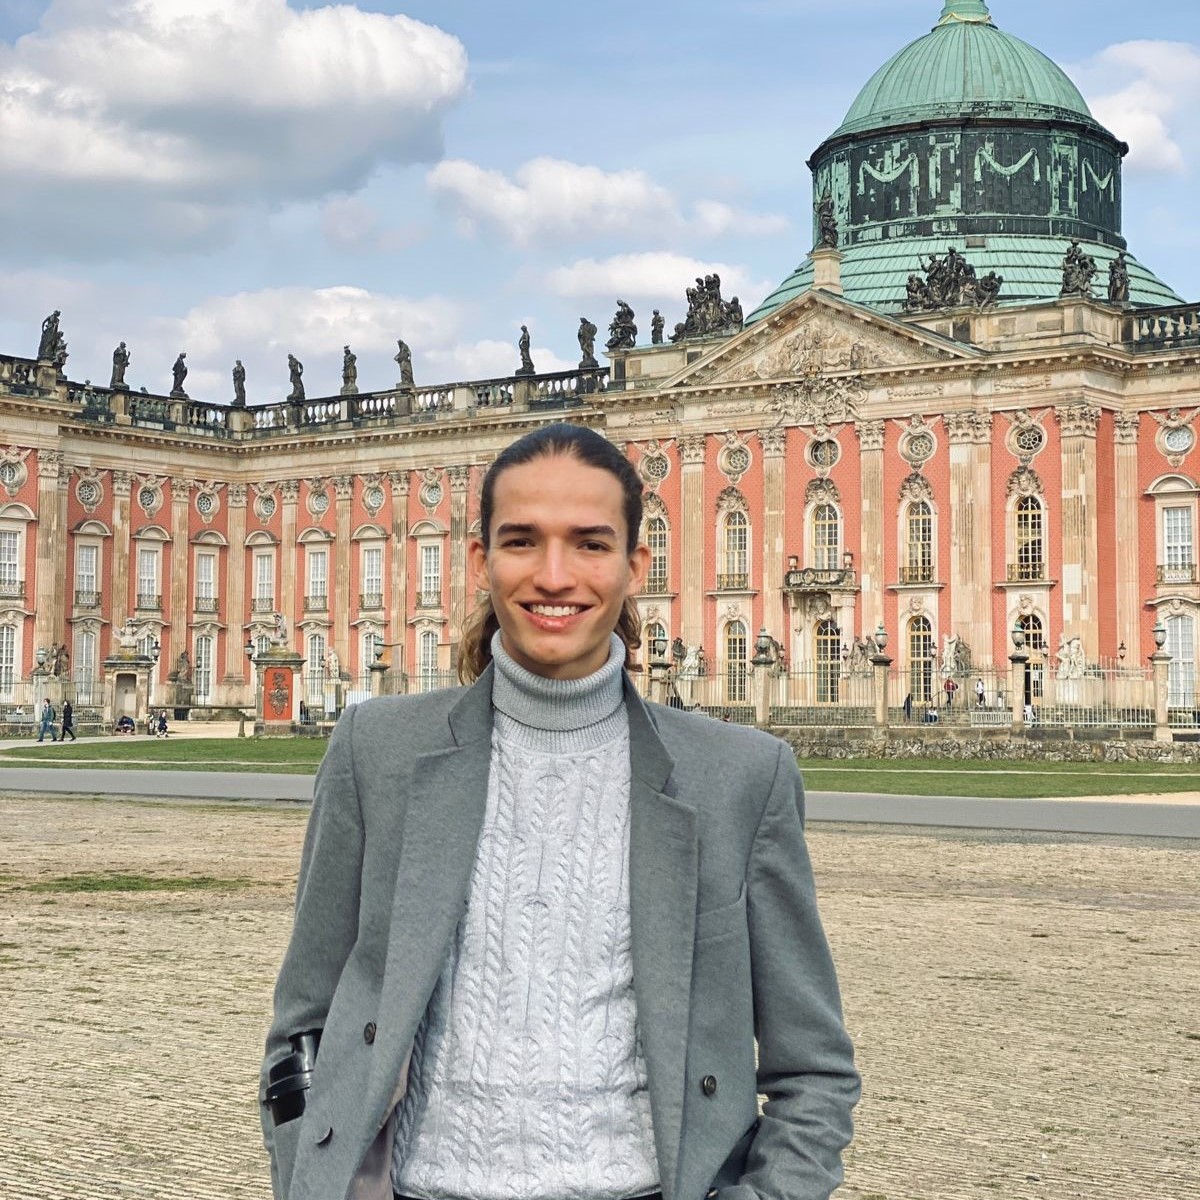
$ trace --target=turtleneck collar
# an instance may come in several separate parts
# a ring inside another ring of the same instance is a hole
[[[626,649],[618,635],[611,635],[609,659],[597,672],[579,679],[551,679],[529,672],[508,655],[497,630],[490,645],[495,666],[491,700],[496,713],[496,727],[501,736],[544,751],[561,752],[585,749],[605,744],[621,733],[627,721],[623,705],[623,671]]]

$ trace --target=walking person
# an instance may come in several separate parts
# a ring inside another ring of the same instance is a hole
[[[948,713],[952,710],[954,697],[959,685],[952,677],[947,676],[944,682],[943,687],[945,695],[945,705]]]
[[[986,688],[982,678],[977,678],[975,686],[975,694],[977,703],[977,707],[983,709],[986,705]]]
[[[77,740],[73,725],[73,705],[69,700],[65,700],[63,710],[61,735],[64,742],[69,735],[73,742]]]
[[[54,726],[56,715],[55,711],[50,702],[49,698],[45,698],[40,714],[40,728],[37,742],[43,742],[48,732],[53,742],[57,742],[58,738]]]
[[[626,458],[601,436],[581,426],[551,425],[524,436],[493,461],[482,484],[479,535],[469,543],[469,566],[486,596],[462,633],[458,670],[468,688],[368,700],[343,712],[320,769],[302,863],[291,939],[278,978],[261,1082],[262,1119],[275,1199],[449,1197],[459,1200],[698,1200],[719,1190],[757,1200],[826,1200],[839,1184],[859,1083],[817,905],[803,828],[803,785],[791,748],[765,733],[640,700],[626,669],[641,639],[633,600],[648,574],[649,548],[639,543],[643,485]]]

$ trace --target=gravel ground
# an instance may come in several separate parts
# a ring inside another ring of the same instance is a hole
[[[1133,1200],[1194,1200],[1200,1190],[1200,842],[815,825],[809,837],[865,1084],[842,1197],[864,1200]],[[306,809],[0,797],[0,1103],[11,1119],[0,1164],[0,1195],[13,1200],[147,1200],[269,1200],[255,1101],[257,1067],[275,969],[283,950]],[[108,872],[207,883],[152,891],[67,891],[53,881],[81,873]]]

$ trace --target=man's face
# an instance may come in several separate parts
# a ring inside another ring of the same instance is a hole
[[[470,544],[470,559],[477,580],[489,588],[506,652],[525,669],[548,678],[575,679],[595,672],[608,660],[610,634],[615,630],[625,599],[640,590],[648,568],[649,550],[643,545],[628,553],[621,483],[609,471],[585,465],[571,455],[555,454],[504,470],[496,481],[489,551],[478,538]]]

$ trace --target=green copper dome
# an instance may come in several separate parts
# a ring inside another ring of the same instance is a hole
[[[934,30],[901,50],[872,76],[860,93],[833,138],[863,130],[939,118],[967,115],[1011,116],[1025,119],[1074,117],[1095,124],[1084,98],[1062,70],[1037,49],[997,28],[984,0],[948,0]]]

